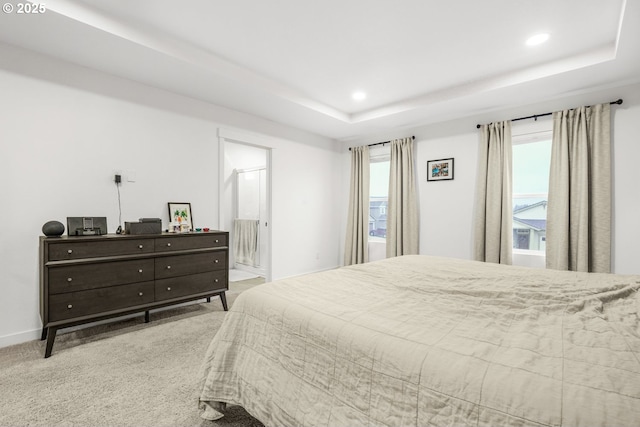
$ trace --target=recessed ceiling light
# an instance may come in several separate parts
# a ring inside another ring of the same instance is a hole
[[[549,39],[549,34],[547,33],[542,33],[533,36],[528,39],[527,38],[526,45],[529,46],[533,46],[538,45],[545,42]]]
[[[357,101],[361,101],[365,99],[366,99],[366,93],[359,91],[361,92],[356,92],[352,94],[352,98]]]

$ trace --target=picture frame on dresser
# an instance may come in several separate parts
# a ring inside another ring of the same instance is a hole
[[[182,232],[182,227],[186,224],[188,232],[194,231],[193,219],[192,215],[191,204],[188,202],[169,202],[168,205],[169,217],[169,221],[171,226],[178,226]]]

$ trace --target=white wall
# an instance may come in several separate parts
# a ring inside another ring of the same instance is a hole
[[[342,182],[339,151],[330,151],[322,147],[304,146],[283,140],[271,142],[272,154],[272,207],[272,274],[274,279],[329,269],[340,265],[339,257],[340,247],[338,243],[341,219],[343,214],[336,200]],[[276,254],[287,254],[277,258]]]
[[[420,215],[420,254],[463,258],[468,258],[471,250],[471,239],[472,225],[469,215],[474,206],[475,182],[477,150],[477,139],[464,134],[447,136],[435,139],[419,137],[416,134],[415,150],[417,165],[418,192]],[[427,161],[454,157],[454,180],[427,181]]]
[[[0,44],[0,199],[5,214],[0,233],[0,347],[40,337],[38,278],[38,241],[43,223],[53,219],[66,223],[66,216],[106,216],[110,232],[114,232],[118,224],[117,192],[113,179],[116,172],[123,174],[121,193],[123,221],[135,221],[141,217],[161,217],[165,228],[168,224],[167,201],[191,202],[196,226],[216,228],[218,223],[218,131],[221,126],[239,128],[274,139],[277,153],[274,157],[273,278],[282,277],[337,266],[339,218],[335,209],[327,209],[340,183],[334,166],[340,158],[335,141],[258,118],[159,90],[19,49]],[[134,174],[135,182],[127,181]]]
[[[637,259],[637,246],[640,241],[640,228],[637,223],[640,210],[640,197],[637,186],[640,181],[640,169],[637,165],[640,155],[640,84],[592,92],[508,110],[502,110],[430,126],[394,130],[349,142],[349,146],[368,144],[412,135],[416,136],[415,144],[418,176],[418,191],[420,203],[420,254],[472,259],[472,228],[477,162],[478,132],[475,124],[508,119],[615,100],[623,97],[624,104],[612,106],[613,166],[613,227],[612,268],[614,272],[624,274],[640,274],[640,265]],[[431,159],[455,158],[454,181],[426,182],[426,162]],[[343,210],[347,210],[350,163],[350,152],[344,147],[342,165],[345,178],[341,195]],[[346,225],[346,214],[342,219],[342,242]],[[526,261],[532,266],[537,265],[534,261]]]
[[[631,274],[640,274],[640,263],[638,258],[640,237],[640,190],[638,186],[640,182],[640,84],[625,90],[621,96],[624,100],[624,104],[619,106],[612,106],[613,113],[613,187],[614,185],[612,267],[616,273]]]

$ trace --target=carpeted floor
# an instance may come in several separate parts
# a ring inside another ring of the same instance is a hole
[[[217,298],[208,303],[198,303],[152,313],[151,323],[145,324],[142,316],[90,327],[67,333],[63,330],[58,333],[51,358],[44,359],[44,342],[34,341],[0,349],[0,426],[213,426],[249,427],[262,425],[239,406],[231,406],[224,418],[215,422],[203,420],[198,409],[198,384],[200,367],[206,348],[224,319],[225,314]],[[264,282],[258,278],[250,281],[232,283],[227,298],[230,305],[243,290]]]

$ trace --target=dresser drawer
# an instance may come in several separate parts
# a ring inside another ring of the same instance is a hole
[[[166,252],[193,249],[198,249],[216,247],[223,247],[227,246],[227,234],[213,234],[207,233],[205,234],[193,234],[186,236],[169,236],[155,239],[155,248],[156,252]]]
[[[227,268],[227,255],[225,251],[213,251],[211,252],[161,257],[155,259],[155,279],[181,276],[194,273],[199,273]]]
[[[49,268],[49,293],[54,294],[99,288],[109,286],[140,282],[149,281],[154,279],[154,259],[140,259],[136,260],[121,261],[105,263],[86,264]]]
[[[155,298],[154,295],[154,281],[116,286],[111,287],[52,295],[49,296],[49,320],[52,322],[96,314],[101,314],[105,312],[111,311],[153,302]]]
[[[155,293],[156,301],[165,300],[204,292],[221,290],[227,290],[227,274],[226,270],[218,270],[216,271],[202,273],[179,277],[157,280],[155,282]]]
[[[150,253],[154,252],[154,239],[134,239],[93,241],[81,242],[82,237],[78,237],[76,241],[65,241],[58,243],[53,243],[49,245],[49,260],[53,261],[66,260],[73,260],[77,259],[136,254],[143,253]]]

